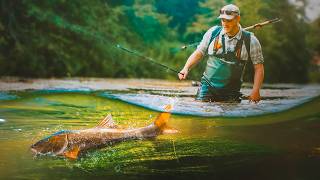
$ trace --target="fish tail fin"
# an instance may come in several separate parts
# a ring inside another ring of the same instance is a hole
[[[171,115],[171,113],[167,112],[163,112],[159,114],[154,122],[155,126],[156,126],[160,129],[161,129],[165,128]]]
[[[164,109],[167,111],[165,112],[163,112],[159,114],[154,122],[154,125],[160,129],[162,133],[175,133],[178,131],[174,129],[169,127],[167,124],[171,115],[172,114],[168,111],[172,110],[172,105],[166,105]]]

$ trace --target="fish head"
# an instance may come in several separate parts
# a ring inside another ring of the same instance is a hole
[[[37,142],[31,146],[31,150],[35,155],[44,154],[59,155],[63,153],[66,148],[67,148],[68,144],[67,134],[59,134],[57,135],[52,135]]]

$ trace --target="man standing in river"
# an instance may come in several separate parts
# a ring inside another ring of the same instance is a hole
[[[197,48],[188,59],[184,67],[178,75],[180,80],[186,79],[188,73],[194,65],[196,65],[206,54],[208,57],[206,69],[201,79],[201,85],[198,90],[196,99],[204,101],[234,101],[239,102],[241,95],[240,90],[242,82],[242,78],[247,60],[252,60],[254,68],[254,82],[252,91],[249,97],[249,101],[258,102],[261,100],[260,91],[264,76],[264,68],[263,63],[264,61],[260,44],[257,38],[251,33],[241,28],[240,23],[240,11],[238,7],[232,4],[230,4],[223,7],[220,11],[219,19],[221,19],[222,26],[215,26],[211,28],[206,32]]]

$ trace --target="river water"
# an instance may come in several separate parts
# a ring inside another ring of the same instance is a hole
[[[4,80],[0,81],[0,179],[87,179],[91,178],[120,179],[163,178],[186,179],[214,178],[221,179],[320,179],[320,112],[319,85],[300,85],[288,84],[266,85],[262,91],[263,100],[257,104],[250,103],[246,100],[236,104],[212,103],[205,103],[194,101],[193,96],[198,88],[190,86],[190,82],[185,82],[154,80],[102,79],[71,79],[45,80],[26,80],[20,81]],[[115,145],[99,149],[94,149],[84,153],[75,161],[59,157],[33,157],[29,149],[30,145],[44,137],[60,130],[69,130],[84,129],[94,127],[106,114],[111,113],[116,123],[127,128],[134,128],[141,127],[151,124],[163,106],[170,103],[174,105],[173,114],[169,121],[169,125],[179,130],[179,134],[161,135],[151,140],[139,140],[123,142]],[[250,84],[243,86],[242,92],[247,95],[250,91]]]

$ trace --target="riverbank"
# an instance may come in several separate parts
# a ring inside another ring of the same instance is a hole
[[[183,93],[183,95],[195,95],[198,87],[191,85],[193,81],[188,81],[153,79],[131,79],[123,78],[125,79],[105,78],[80,78],[82,77],[74,78],[52,78],[48,79],[32,78],[6,77],[0,77],[0,91],[12,91],[35,90],[61,89],[80,90],[90,90],[94,91],[101,90],[111,90],[128,91],[133,89],[161,91],[170,91]],[[286,95],[286,97],[303,96],[316,96],[320,95],[320,84],[309,84],[305,85],[301,84],[281,84],[264,84],[260,94],[265,98],[272,97],[278,97]],[[249,94],[251,90],[252,84],[250,83],[244,83],[241,92],[244,94]],[[306,87],[308,89],[313,89],[312,92],[305,91]]]
[[[162,80],[156,79],[157,83],[154,83],[155,79],[125,79],[103,78],[64,78],[36,79],[30,78],[8,77],[0,77],[0,91],[11,91],[32,90],[55,89],[77,89],[100,90],[127,90],[131,88],[157,89],[161,90],[164,89],[173,89],[180,88],[187,91],[196,89],[196,87],[192,87],[190,81],[172,81]]]

